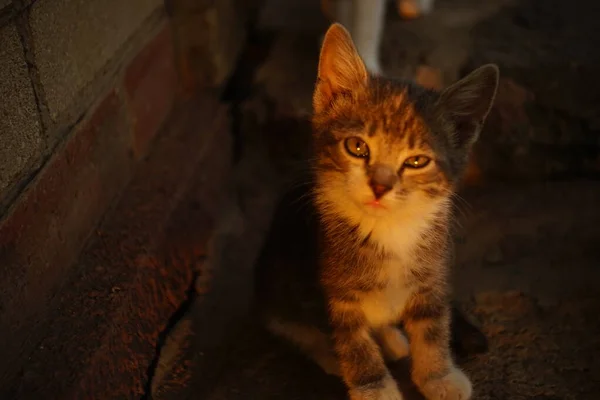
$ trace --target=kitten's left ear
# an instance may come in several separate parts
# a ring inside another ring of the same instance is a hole
[[[318,113],[329,106],[336,96],[345,93],[351,93],[364,86],[368,80],[368,75],[367,70],[358,52],[348,31],[340,23],[333,23],[325,34],[321,50],[318,69],[318,78],[313,97],[313,106],[316,113]]]
[[[499,78],[499,68],[493,64],[487,64],[477,69],[464,78],[445,89],[440,95],[438,102],[438,106],[454,125],[456,132],[456,145],[460,147],[470,147],[477,139],[495,99]]]

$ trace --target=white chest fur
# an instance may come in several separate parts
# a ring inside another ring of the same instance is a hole
[[[380,326],[397,322],[403,311],[407,302],[411,295],[414,288],[406,284],[403,271],[397,260],[386,263],[383,267],[384,271],[381,271],[388,277],[387,284],[383,289],[366,294],[361,300],[361,307],[369,323],[373,327]]]
[[[381,267],[379,281],[384,281],[388,284],[381,290],[365,295],[361,302],[363,311],[371,326],[379,326],[396,322],[401,315],[415,287],[408,284],[407,276],[411,276],[415,268],[421,267],[421,262],[415,259],[415,251],[418,244],[424,240],[424,236],[431,222],[431,218],[435,211],[439,209],[440,204],[432,203],[426,205],[420,204],[405,207],[393,214],[388,218],[362,218],[359,228],[365,237],[369,232],[371,240],[387,252],[393,255],[391,259],[385,262]]]
[[[328,207],[337,215],[343,215],[351,225],[358,225],[360,239],[366,238],[380,250],[385,251],[391,258],[382,265],[379,270],[380,276],[372,279],[387,283],[383,289],[362,295],[361,307],[370,325],[374,327],[398,321],[414,289],[409,283],[407,277],[414,275],[414,269],[423,266],[423,259],[416,260],[416,251],[420,243],[427,239],[428,232],[433,220],[449,210],[449,200],[445,198],[432,200],[417,192],[399,204],[391,202],[386,210],[380,212],[372,210],[365,211],[365,206],[357,206],[355,201],[334,186],[320,193],[320,202]]]

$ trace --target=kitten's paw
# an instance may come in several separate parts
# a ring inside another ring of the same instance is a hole
[[[471,398],[472,392],[472,386],[470,380],[460,369],[453,367],[449,373],[443,377],[430,380],[426,382],[422,385],[421,390],[428,400],[467,400]]]
[[[409,342],[405,336],[399,329],[394,326],[387,326],[376,332],[376,338],[381,348],[385,358],[389,361],[396,361],[409,355],[410,351]]]
[[[388,376],[378,383],[361,387],[350,389],[350,400],[403,400],[403,397],[399,390],[395,381],[392,376]]]

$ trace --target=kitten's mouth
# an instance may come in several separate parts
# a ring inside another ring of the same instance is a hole
[[[382,204],[381,204],[380,200],[374,199],[372,200],[365,203],[365,204],[370,207],[380,209],[385,209],[386,207]]]

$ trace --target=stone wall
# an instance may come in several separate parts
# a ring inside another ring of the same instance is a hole
[[[165,21],[162,0],[107,1],[57,0],[6,2],[0,12],[0,106],[3,117],[0,127],[0,194],[2,207],[4,211],[36,173],[83,119],[114,87],[129,62],[144,44],[160,30]],[[125,92],[118,94],[125,100]]]
[[[40,0],[4,2],[0,14],[0,210],[2,214],[0,225],[0,330],[5,333],[0,344],[0,351],[4,356],[0,377],[7,380],[13,366],[35,343],[47,305],[63,282],[92,229],[102,217],[107,208],[129,181],[138,161],[143,158],[151,141],[171,109],[176,96],[178,79],[173,60],[172,35],[161,0],[134,0],[125,2],[113,0]]]
[[[238,25],[233,0],[171,2],[165,5],[164,0],[0,0],[0,355],[0,384],[1,392],[14,385],[16,375],[27,382],[26,363],[44,336],[52,301],[69,290],[66,283],[80,267],[76,262],[89,237],[124,190],[149,153],[155,138],[174,108],[202,86],[220,87],[232,71],[244,38],[243,20]],[[185,32],[183,20],[195,30]],[[189,60],[204,60],[202,65]],[[138,388],[142,377],[136,376]]]

